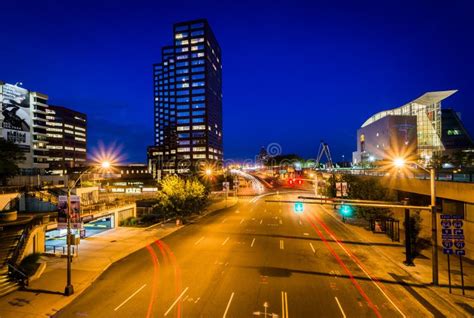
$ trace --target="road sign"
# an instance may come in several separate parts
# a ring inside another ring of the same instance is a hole
[[[453,241],[451,240],[443,240],[442,243],[444,248],[448,248],[446,249],[452,248],[453,244]]]
[[[443,249],[443,253],[449,255],[455,254],[460,256],[465,254],[465,243],[464,239],[465,239],[463,227],[463,221],[461,215],[441,215],[441,219],[442,233],[441,233]]]
[[[443,229],[447,229],[451,227],[451,221],[449,220],[442,220],[441,223]]]
[[[453,249],[447,248],[443,248],[443,253],[446,254],[450,255],[453,254]]]

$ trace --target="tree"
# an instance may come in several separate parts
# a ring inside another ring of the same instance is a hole
[[[12,177],[18,175],[19,171],[18,164],[25,160],[24,154],[18,146],[14,143],[10,141],[0,138],[0,185],[6,185],[7,181]]]
[[[185,179],[175,175],[167,175],[160,183],[161,189],[157,195],[158,202],[154,207],[162,213],[168,215],[173,213],[181,217],[191,214],[200,212],[203,209],[207,202],[208,192],[205,186],[196,178]]]

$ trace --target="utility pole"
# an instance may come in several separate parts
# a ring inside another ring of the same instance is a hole
[[[436,196],[436,190],[435,181],[436,175],[435,168],[431,166],[430,173],[430,181],[431,203],[432,227],[432,236],[431,240],[432,246],[432,279],[434,287],[439,285],[438,274],[438,252],[437,235],[437,231]]]
[[[67,282],[65,288],[64,295],[68,296],[72,295],[74,293],[74,289],[71,280],[71,240],[72,242],[71,235],[71,189],[72,188],[68,187],[67,198],[67,234],[66,238],[67,244]]]

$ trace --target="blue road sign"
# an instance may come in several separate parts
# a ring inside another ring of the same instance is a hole
[[[450,229],[442,229],[442,235],[450,235],[452,234],[452,230]]]
[[[450,255],[454,253],[453,249],[447,248],[443,248],[443,253],[446,254],[450,254]]]
[[[458,240],[454,242],[455,247],[458,249],[463,249],[465,246],[465,242],[460,240]]]
[[[451,248],[452,248],[453,244],[452,240],[443,240],[442,243],[443,247],[448,249]]]
[[[441,223],[443,229],[447,229],[451,227],[451,225],[452,225],[450,220],[442,220]]]
[[[453,222],[453,226],[457,229],[458,229],[462,228],[463,224],[463,221],[461,220],[456,220],[454,221]]]
[[[464,233],[463,234],[463,229],[454,229],[453,232],[454,235],[463,235]]]
[[[461,256],[465,255],[465,250],[457,250],[455,251],[456,255]]]

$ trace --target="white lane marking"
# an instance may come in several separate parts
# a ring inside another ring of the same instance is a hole
[[[227,219],[228,218],[224,218],[221,223],[224,223]]]
[[[225,311],[223,315],[223,318],[225,318],[230,307],[232,300],[234,296],[234,292],[232,292],[232,293],[226,307]]]
[[[185,294],[189,287],[186,287],[183,291],[177,298],[165,313],[164,316],[167,316],[170,311],[171,311],[176,304],[183,296]]]
[[[280,240],[280,249],[282,249],[283,251],[284,247],[284,241],[282,240]]]
[[[352,256],[340,242],[335,238],[333,234],[325,230],[331,237],[344,251],[353,261],[365,274],[379,290],[385,297],[394,307],[401,315],[404,318],[406,318],[405,314],[400,310],[392,300],[382,289],[377,282],[373,280],[373,279],[367,272],[359,263],[354,260]],[[329,214],[331,214],[332,213],[328,212],[324,206],[320,206]],[[337,218],[336,219],[339,221]]]
[[[282,224],[282,220],[280,218],[279,223]]]
[[[198,245],[204,238],[204,236],[202,237],[197,241],[193,244],[195,245]]]
[[[229,239],[229,237],[228,237],[223,241],[222,246],[226,244]]]
[[[284,293],[285,299],[285,318],[288,318],[289,317],[288,312],[288,303],[287,292]]]
[[[284,293],[285,292],[281,291],[281,295],[282,309],[282,318],[285,318],[285,302]]]
[[[146,284],[143,285],[136,291],[132,294],[119,305],[113,310],[116,311],[119,309],[132,298],[137,294],[145,287],[146,287]]]
[[[341,312],[343,318],[347,318],[346,317],[345,313],[337,297],[334,297]]]
[[[316,253],[314,246],[313,247],[312,243],[309,243],[310,246],[314,254],[315,253]]]
[[[309,233],[303,233],[304,236],[309,236]]]
[[[252,248],[255,242],[255,238],[254,237],[251,243],[251,246]]]
[[[262,224],[263,220],[264,219],[261,219],[260,224]]]
[[[240,222],[240,224],[242,224],[245,218],[242,218]]]

